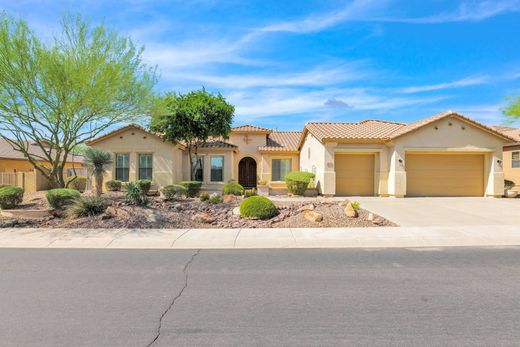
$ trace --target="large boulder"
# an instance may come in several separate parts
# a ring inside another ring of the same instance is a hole
[[[358,217],[358,213],[356,209],[354,209],[351,202],[348,202],[345,207],[344,210],[345,214],[349,217],[353,218],[357,218]]]
[[[230,194],[228,194],[223,196],[223,200],[222,201],[227,204],[232,203],[238,200],[238,196]]]
[[[192,221],[199,223],[206,224],[210,224],[214,222],[215,222],[216,218],[214,217],[213,217],[207,213],[203,212],[199,212],[192,216]]]
[[[312,204],[305,205],[298,209],[299,212],[302,212],[306,210],[310,210],[311,211],[315,209],[315,208],[314,204],[310,203]]]
[[[323,220],[323,216],[319,213],[315,211],[309,210],[304,210],[303,213],[304,217],[308,220],[312,222],[320,222]]]

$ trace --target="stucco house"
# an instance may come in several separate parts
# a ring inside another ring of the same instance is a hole
[[[504,145],[503,150],[503,168],[505,179],[512,180],[515,184],[515,189],[520,191],[520,128],[516,128],[504,126],[493,126],[494,129],[501,132],[506,135],[513,138],[516,142]]]
[[[502,167],[502,149],[504,145],[515,142],[513,138],[455,112],[449,111],[409,124],[378,120],[367,120],[359,122],[311,122],[306,124],[302,132],[294,131],[278,131],[251,125],[234,127],[228,139],[214,139],[202,145],[194,161],[198,167],[195,179],[202,181],[204,190],[220,190],[228,180],[236,180],[246,187],[254,187],[263,180],[275,191],[284,187],[283,178],[287,172],[299,170],[316,173],[315,184],[322,195],[411,196],[502,196],[504,175]],[[163,140],[159,134],[154,134],[139,126],[131,124],[89,141],[89,145],[114,153],[114,164],[106,178],[127,181],[145,178],[151,179],[158,187],[189,179],[189,160],[185,148],[180,144],[173,144]]]

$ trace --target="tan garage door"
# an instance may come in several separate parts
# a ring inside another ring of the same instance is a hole
[[[407,154],[405,160],[407,184],[407,196],[484,196],[484,155],[454,154]]]
[[[336,181],[336,195],[349,195],[372,196],[374,195],[374,154],[336,154],[335,159]]]

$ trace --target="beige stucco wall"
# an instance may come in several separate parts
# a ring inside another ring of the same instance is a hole
[[[512,152],[520,151],[520,146],[514,146],[512,147],[508,147],[504,148],[503,155],[503,167],[504,175],[505,179],[511,180],[511,181],[515,182],[515,189],[520,189],[520,168],[512,168]]]
[[[147,154],[149,153],[153,155],[153,178],[152,180],[154,185],[160,187],[178,182],[182,180],[183,171],[182,158],[182,151],[176,146],[157,137],[138,129],[133,128],[112,136],[92,145],[92,147],[98,148],[113,153],[115,159],[115,153],[128,153],[130,166],[129,175],[129,180],[134,181],[138,179],[138,154]],[[115,162],[110,167],[106,176],[105,180],[115,179]]]
[[[299,171],[299,155],[297,154],[268,153],[263,153],[262,155],[260,172],[259,175],[259,180],[265,181],[267,182],[271,182],[272,176],[272,159],[291,159],[291,171]],[[273,184],[277,184],[274,181]]]
[[[313,173],[316,175],[315,180],[315,184],[320,194],[334,194],[335,190],[335,178],[333,183],[329,178],[326,182],[326,177],[330,178],[331,170],[330,166],[326,171],[325,152],[326,152],[324,144],[319,141],[311,134],[307,133],[300,151],[300,170]],[[333,174],[333,167],[332,172]]]
[[[233,179],[234,155],[233,150],[211,149],[199,149],[197,153],[198,156],[203,158],[203,180],[202,191],[221,191],[224,184]],[[212,157],[224,157],[223,170],[223,180],[220,182],[211,182],[211,167],[210,163]],[[190,170],[189,157],[186,151],[184,155],[183,178],[182,180],[190,180]]]

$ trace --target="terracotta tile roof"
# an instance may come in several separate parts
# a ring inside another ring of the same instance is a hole
[[[520,128],[509,127],[505,126],[492,126],[492,128],[501,133],[505,135],[513,138],[518,143],[514,144],[509,144],[511,145],[515,145],[520,144]]]
[[[232,132],[247,132],[264,133],[268,134],[272,132],[272,130],[267,128],[257,126],[253,125],[242,125],[231,128]]]
[[[385,139],[392,133],[406,124],[402,123],[392,122],[377,120],[366,120],[359,122],[311,122],[306,124],[305,128],[314,136],[321,141],[325,139],[381,139]]]
[[[299,143],[301,137],[302,131],[273,131],[268,137],[266,146],[257,147],[259,151],[275,151],[279,152],[290,151],[298,151]]]
[[[92,139],[86,142],[88,143],[85,144],[90,145],[99,142],[107,138],[109,138],[127,130],[131,129],[135,129],[140,130],[146,133],[151,135],[156,136],[162,139],[162,135],[158,133],[151,132],[151,131],[137,124],[133,123],[127,125],[108,132],[104,134]]]
[[[14,159],[25,160],[27,159],[24,154],[14,149],[10,143],[4,139],[0,139],[0,158],[5,159]],[[38,145],[34,144],[29,144],[29,153],[36,158],[46,162],[45,155],[42,149]],[[68,155],[67,162],[82,163],[84,158],[80,155]]]
[[[221,140],[211,140],[211,139],[203,143],[198,143],[199,148],[225,148],[234,149],[239,147],[235,145]]]

